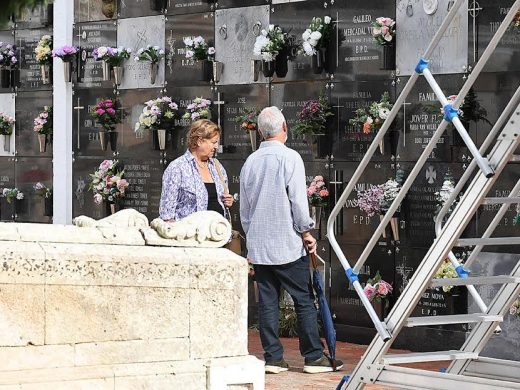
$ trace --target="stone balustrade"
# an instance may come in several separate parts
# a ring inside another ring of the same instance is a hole
[[[264,388],[263,362],[247,354],[247,262],[226,249],[216,248],[159,247],[146,245],[142,228],[92,227],[7,223],[0,224],[0,390],[89,389],[143,389],[222,390],[243,388],[259,390]]]

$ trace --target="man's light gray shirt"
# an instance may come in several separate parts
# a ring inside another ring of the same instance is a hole
[[[301,233],[308,231],[314,227],[314,221],[310,218],[306,192],[306,184],[304,163],[300,155],[280,142],[276,141],[264,141],[258,150],[249,156],[241,170],[240,181],[240,214],[242,226],[246,235],[248,255],[253,264],[278,265],[289,263],[294,261],[306,254]]]

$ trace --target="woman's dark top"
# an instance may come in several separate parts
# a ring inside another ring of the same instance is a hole
[[[207,210],[210,211],[215,211],[221,214],[221,215],[225,215],[222,207],[218,201],[216,186],[214,182],[212,183],[208,183],[204,182],[205,186],[208,193],[208,203]]]

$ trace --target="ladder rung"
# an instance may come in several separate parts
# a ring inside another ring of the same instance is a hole
[[[520,237],[503,237],[499,238],[466,238],[458,240],[456,246],[471,246],[482,245],[486,246],[497,245],[520,245]]]
[[[510,160],[512,162],[520,162],[520,155],[513,155]]]
[[[417,353],[395,354],[389,354],[384,356],[383,360],[384,364],[403,364],[423,362],[458,360],[477,359],[478,357],[478,353],[454,350],[450,351],[441,351]]]
[[[453,278],[433,279],[431,285],[432,287],[451,286],[476,285],[490,285],[497,284],[516,283],[520,283],[520,277],[516,277],[505,275],[499,276],[480,276],[464,278]]]
[[[489,198],[485,198],[482,204],[513,204],[520,203],[520,197],[493,197]]]
[[[468,323],[485,322],[503,322],[503,317],[499,315],[490,315],[483,313],[473,313],[471,314],[448,315],[442,316],[411,317],[407,321],[405,326],[409,327],[422,326],[437,325],[460,324]]]

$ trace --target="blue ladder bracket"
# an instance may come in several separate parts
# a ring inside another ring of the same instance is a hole
[[[358,276],[359,275],[355,273],[352,268],[350,268],[346,270],[346,274],[348,278],[352,285],[355,281],[359,281]]]
[[[443,107],[444,113],[444,120],[446,120],[448,122],[452,122],[454,118],[458,117],[458,110],[453,107],[452,104],[447,104]]]
[[[427,69],[429,64],[429,61],[423,58],[421,58],[415,68],[415,72],[419,74],[422,74],[424,69]]]
[[[341,380],[336,388],[336,390],[341,390],[341,388],[343,385],[343,384],[347,383],[350,377],[349,375],[345,375]]]
[[[460,278],[468,278],[469,274],[469,271],[465,270],[462,265],[460,265],[455,269],[457,273]]]

